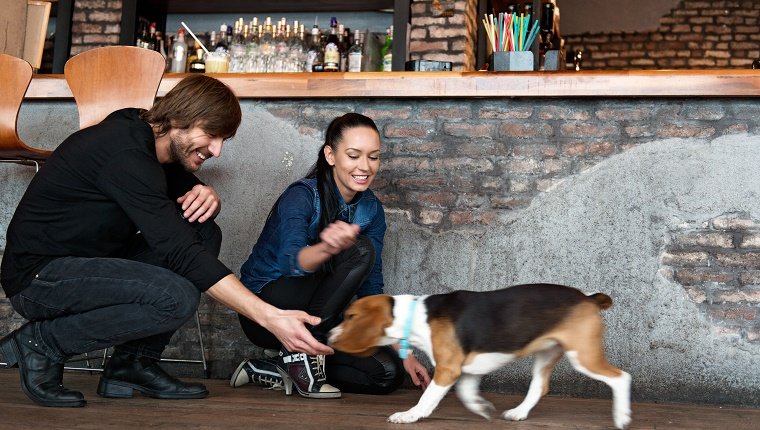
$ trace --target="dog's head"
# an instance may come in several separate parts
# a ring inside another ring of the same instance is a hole
[[[393,324],[393,298],[387,295],[372,295],[354,301],[344,313],[344,321],[330,331],[328,339],[329,345],[339,350],[354,355],[367,356],[375,352],[376,347],[388,343],[384,341],[385,329]]]

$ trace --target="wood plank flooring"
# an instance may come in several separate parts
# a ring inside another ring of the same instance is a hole
[[[525,430],[612,429],[611,400],[566,398],[551,396],[542,399],[525,422],[508,422],[498,417],[501,412],[518,404],[522,397],[485,392],[484,397],[493,402],[499,412],[489,421],[467,411],[452,392],[448,395],[431,417],[414,424],[402,425],[386,423],[385,418],[392,413],[408,409],[418,401],[420,391],[402,390],[387,396],[345,394],[341,399],[319,400],[284,395],[284,391],[272,391],[251,385],[232,389],[226,380],[197,380],[207,385],[211,394],[207,399],[178,401],[153,399],[138,395],[131,399],[103,399],[95,393],[99,376],[78,372],[67,372],[64,377],[65,386],[84,392],[89,404],[83,408],[48,408],[35,405],[23,393],[20,388],[17,369],[1,369],[0,374],[0,429],[183,429],[286,429],[290,430],[313,429],[336,430],[370,429],[447,430],[465,429],[470,430],[498,429],[503,430]],[[633,408],[633,423],[630,429],[719,429],[736,430],[760,428],[760,409],[673,404],[634,403]]]

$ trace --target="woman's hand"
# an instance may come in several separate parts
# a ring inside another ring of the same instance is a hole
[[[197,221],[201,223],[213,218],[218,214],[221,209],[221,201],[219,196],[214,189],[210,186],[198,184],[185,194],[176,200],[182,205],[182,216],[191,223]]]
[[[351,224],[338,220],[326,226],[320,233],[320,238],[327,252],[331,255],[335,255],[354,244],[361,228],[355,224]]]
[[[429,384],[431,380],[426,368],[415,358],[413,354],[410,354],[403,360],[404,368],[409,375],[413,384],[419,387],[423,390],[425,390]]]

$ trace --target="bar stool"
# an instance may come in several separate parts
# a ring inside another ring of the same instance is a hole
[[[85,51],[69,59],[64,66],[64,75],[75,99],[80,119],[80,128],[85,128],[100,122],[108,115],[116,110],[129,107],[148,109],[153,105],[165,67],[165,59],[160,53],[147,49],[129,46],[108,46]],[[200,359],[162,359],[162,361],[172,362],[202,364],[205,378],[209,377],[199,315],[197,310],[195,316],[200,352]],[[87,354],[83,357],[74,360],[87,362],[87,367],[66,367],[72,370],[102,370],[106,360],[108,349],[103,352],[101,369],[92,368],[89,363]]]
[[[32,78],[33,70],[31,65],[23,59],[0,53],[0,79],[3,89],[0,93],[0,162],[9,162],[21,164],[34,165],[38,172],[40,165],[51,155],[50,151],[29,147],[19,138],[17,128],[18,116],[23,99]]]

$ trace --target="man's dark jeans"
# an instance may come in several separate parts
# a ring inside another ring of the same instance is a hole
[[[139,233],[124,258],[98,258],[64,257],[53,260],[42,269],[29,286],[9,299],[15,310],[29,321],[37,321],[35,336],[49,358],[61,362],[74,355],[116,345],[122,351],[158,360],[174,332],[193,316],[199,304],[200,292],[190,281],[165,268],[165,264],[149,250]],[[210,252],[218,255],[221,244],[221,230],[212,220],[201,224],[194,223],[200,239]]]

